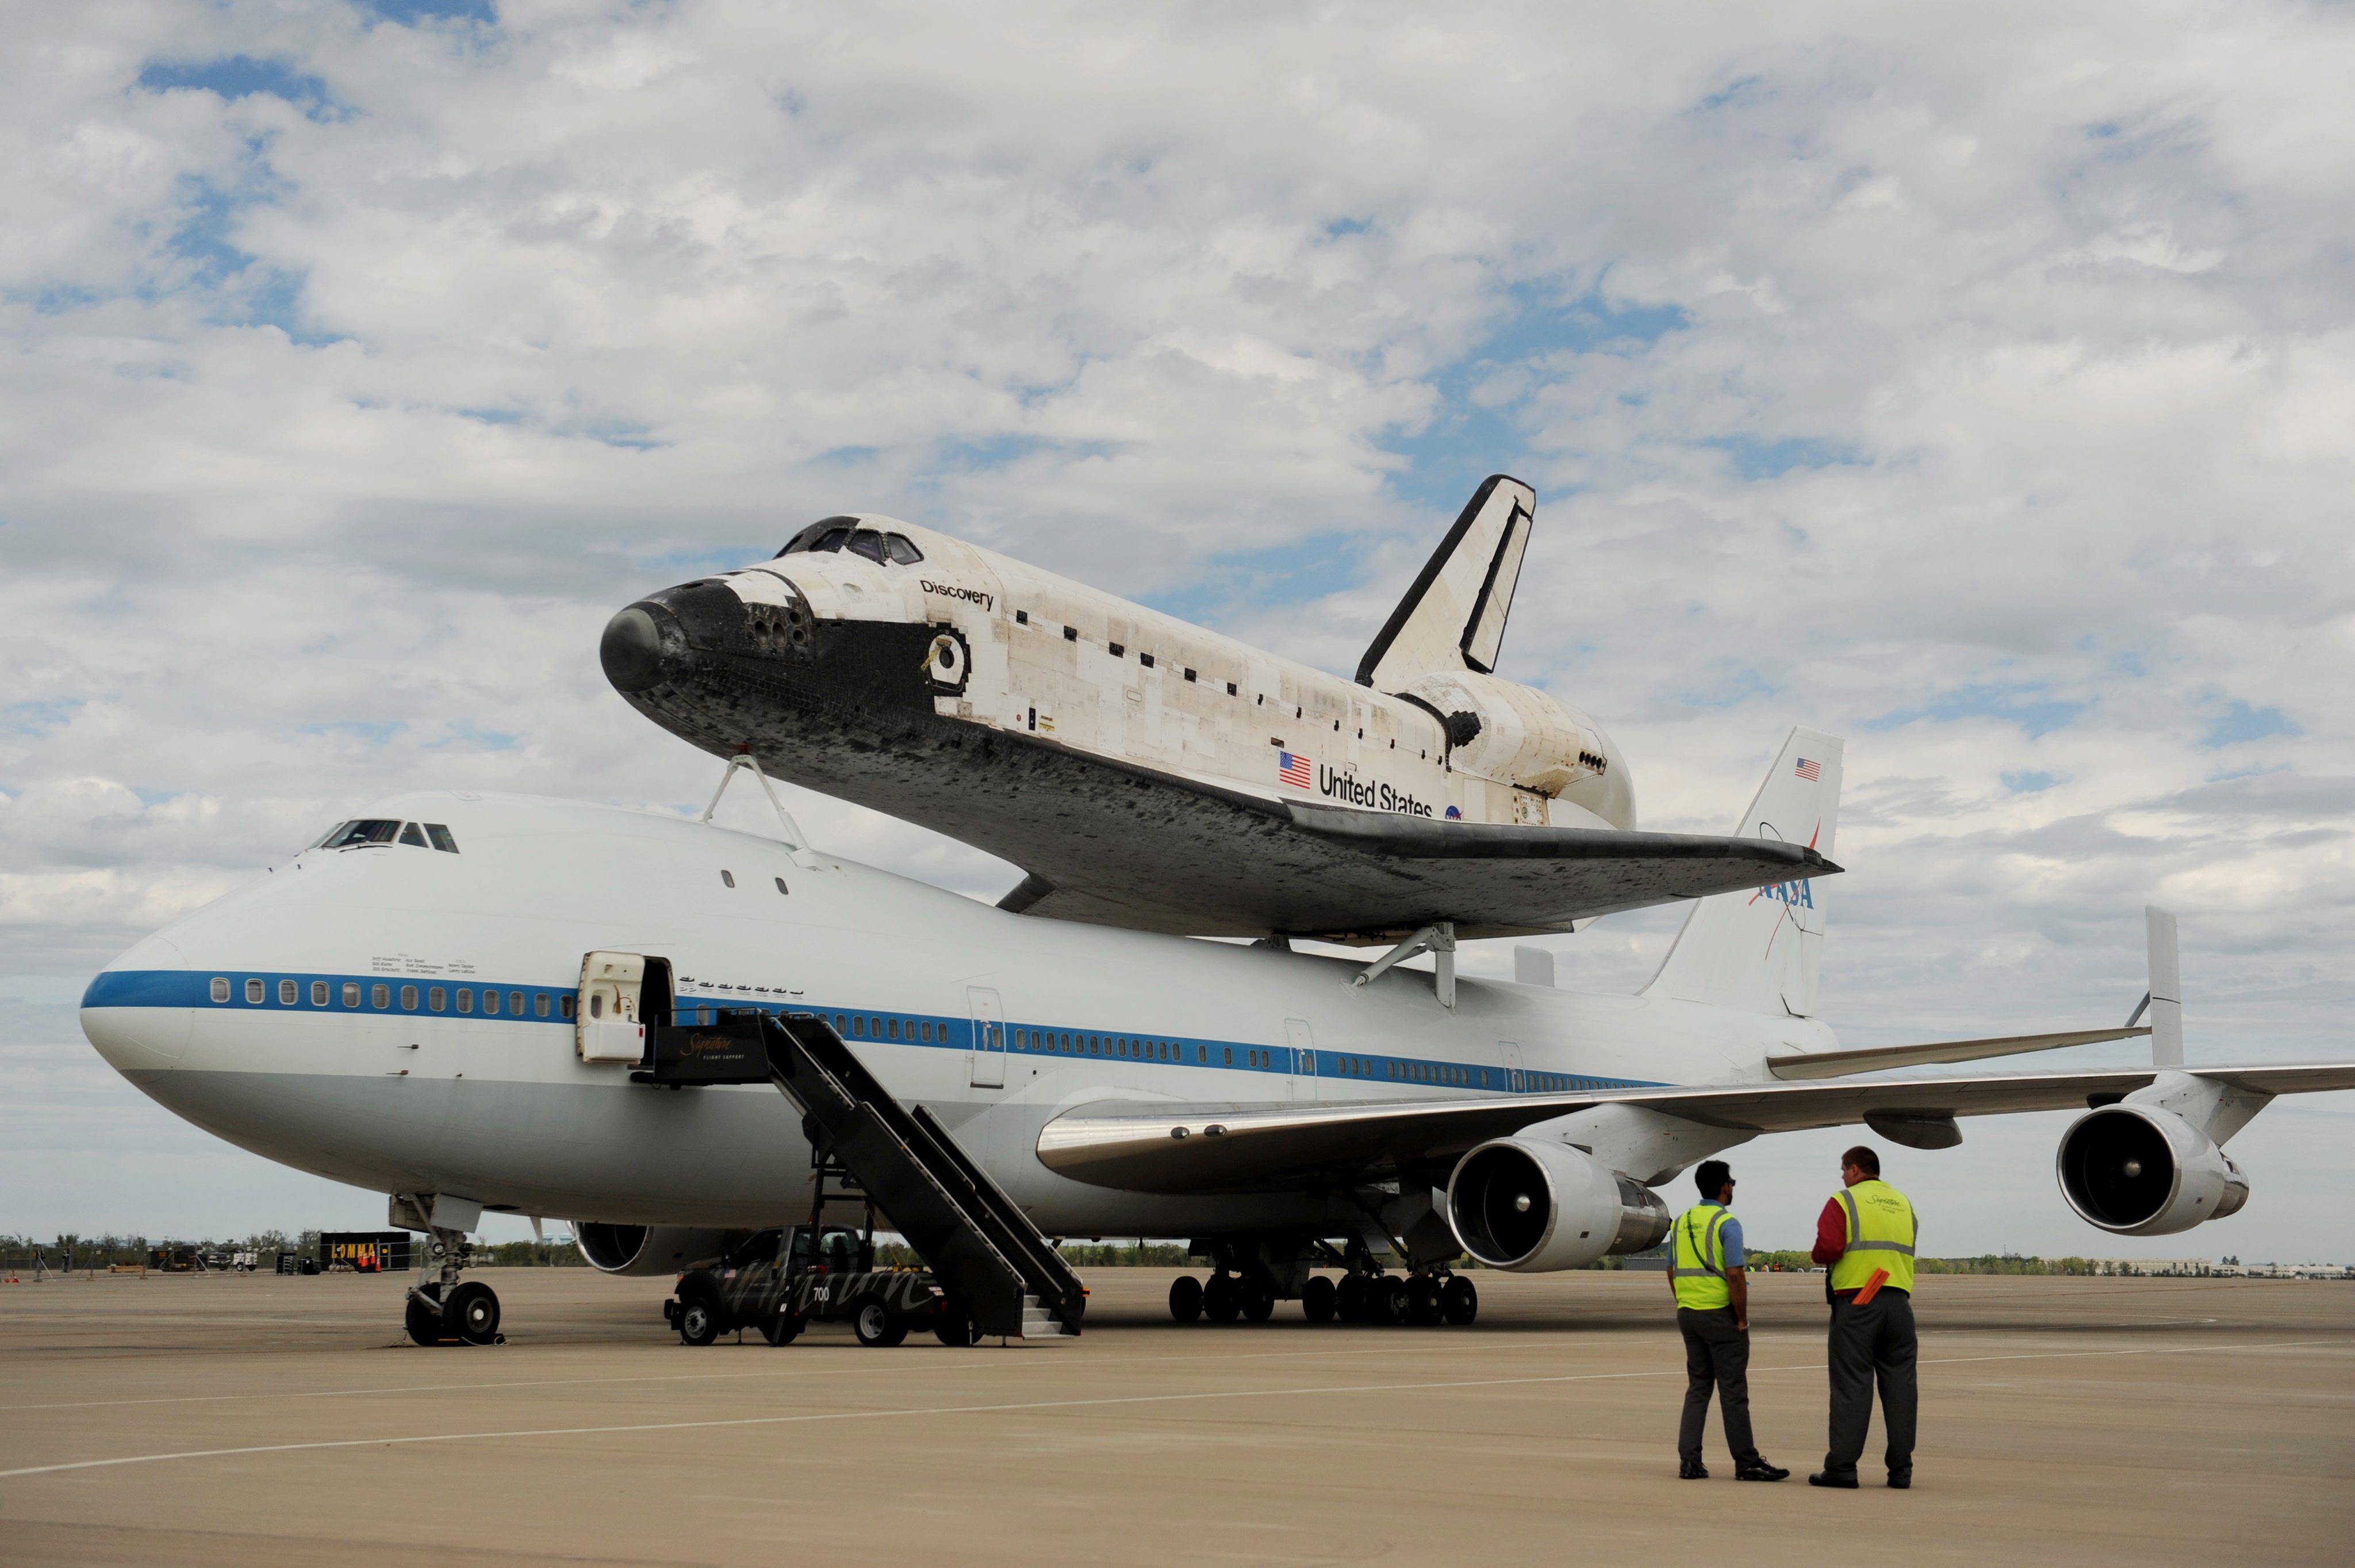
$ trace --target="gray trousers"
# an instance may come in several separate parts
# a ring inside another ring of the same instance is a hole
[[[1909,1294],[1884,1287],[1868,1306],[1835,1298],[1828,1337],[1828,1363],[1830,1390],[1829,1447],[1825,1463],[1826,1472],[1842,1477],[1854,1474],[1867,1441],[1877,1382],[1886,1426],[1886,1467],[1892,1473],[1909,1472],[1913,1465],[1918,1403],[1916,1368],[1918,1343]]]
[[[1747,1331],[1737,1328],[1732,1307],[1700,1310],[1678,1307],[1678,1320],[1686,1350],[1688,1380],[1678,1438],[1678,1454],[1685,1463],[1700,1463],[1707,1412],[1713,1388],[1720,1396],[1721,1417],[1729,1447],[1737,1463],[1757,1458],[1749,1411],[1747,1375],[1750,1345]]]

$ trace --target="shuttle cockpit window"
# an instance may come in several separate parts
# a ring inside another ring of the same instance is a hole
[[[849,516],[837,516],[821,519],[800,531],[778,552],[778,556],[814,551],[839,551],[858,522],[857,517]]]
[[[892,563],[904,565],[916,563],[925,560],[922,550],[911,540],[900,534],[891,533],[885,536],[886,555]]]
[[[338,849],[393,843],[402,825],[396,819],[356,819],[341,824],[320,841],[316,848]]]
[[[886,559],[883,535],[874,530],[861,529],[852,535],[846,547],[849,551],[881,564]]]

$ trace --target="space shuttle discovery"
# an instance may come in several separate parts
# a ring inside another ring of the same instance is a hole
[[[1544,692],[1494,674],[1535,516],[1530,486],[1500,475],[1481,485],[1366,653],[1352,682],[933,531],[878,515],[831,516],[799,530],[773,559],[653,593],[613,616],[600,645],[607,678],[639,712],[715,756],[751,756],[765,773],[923,825],[1012,861],[1028,873],[1001,907],[1037,915],[1171,933],[1388,943],[1426,929],[1468,937],[1560,932],[1610,912],[1837,872],[1803,825],[1727,837],[1640,833],[1628,763],[1596,721]]]

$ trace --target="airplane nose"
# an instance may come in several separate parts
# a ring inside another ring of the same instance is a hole
[[[600,660],[611,685],[623,693],[645,692],[662,681],[666,673],[661,631],[647,606],[633,605],[619,612],[608,624],[600,641]]]

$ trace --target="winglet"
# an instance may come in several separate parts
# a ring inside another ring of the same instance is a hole
[[[2181,990],[2177,917],[2173,912],[2147,904],[2145,909],[2149,986],[2148,1002],[2153,1066],[2179,1069],[2185,1062],[2181,1009]]]

